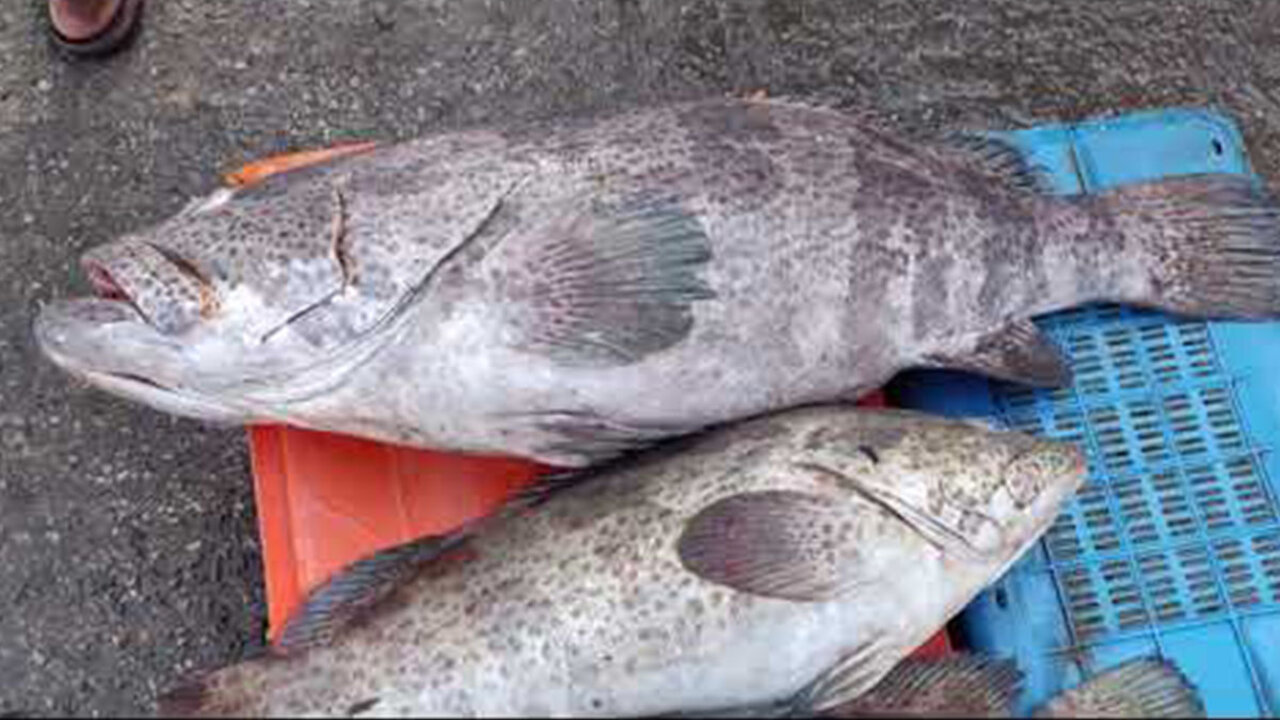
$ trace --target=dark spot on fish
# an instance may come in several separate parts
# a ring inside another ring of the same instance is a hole
[[[872,462],[876,464],[880,462],[878,455],[871,446],[863,445],[859,445],[858,450]]]
[[[373,698],[358,702],[350,706],[346,714],[353,717],[359,714],[367,711],[374,707],[379,702],[379,698]]]

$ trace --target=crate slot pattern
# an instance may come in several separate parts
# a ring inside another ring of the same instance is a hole
[[[1058,589],[1072,636],[1062,650],[1142,635],[1159,637],[1160,631],[1211,621],[1237,622],[1244,614],[1280,611],[1280,511],[1259,457],[1270,449],[1250,445],[1233,401],[1232,380],[1219,364],[1206,323],[1169,320],[1156,313],[1112,305],[1080,307],[1038,319],[1038,324],[1068,355],[1076,379],[1072,387],[1045,391],[993,383],[999,416],[1006,426],[1033,434],[1084,443],[1090,448],[1090,479],[1043,537],[1044,553],[1031,555],[1019,564],[1019,571],[1049,573]]]

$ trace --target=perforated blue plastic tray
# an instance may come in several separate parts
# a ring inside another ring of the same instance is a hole
[[[1069,356],[1076,377],[1071,387],[1045,392],[946,371],[905,374],[891,389],[895,403],[945,414],[989,417],[1015,429],[1081,442],[1090,458],[1090,481],[1033,550],[967,608],[955,625],[963,646],[1016,659],[1028,677],[1020,714],[1082,679],[1135,656],[1157,653],[1173,659],[1199,688],[1211,716],[1275,716],[1280,710],[1280,463],[1274,448],[1280,441],[1280,324],[1205,323],[1117,306],[1090,306],[1038,318],[1037,323]],[[1091,122],[995,134],[1010,140],[1050,173],[1060,193],[1093,192],[1122,183],[1207,171],[1251,173],[1239,131],[1230,119],[1215,111],[1187,109],[1141,113]]]

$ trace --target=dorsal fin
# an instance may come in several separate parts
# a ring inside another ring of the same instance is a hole
[[[412,579],[423,566],[439,558],[447,552],[462,545],[471,534],[471,528],[461,528],[457,531],[445,535],[424,537],[406,544],[383,550],[356,561],[334,575],[310,593],[285,624],[279,639],[273,649],[283,654],[292,654],[312,647],[329,644],[342,629],[365,614],[381,600]]]
[[[1048,194],[1054,192],[1054,184],[1047,168],[1033,162],[1014,144],[997,136],[981,133],[957,131],[944,135],[940,151],[961,159],[973,170],[993,180],[1030,193]]]

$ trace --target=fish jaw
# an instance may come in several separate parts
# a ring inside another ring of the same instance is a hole
[[[187,364],[184,346],[151,326],[135,306],[124,300],[97,298],[80,298],[53,302],[41,308],[33,325],[33,333],[43,354],[61,369],[97,388],[162,411],[190,418],[222,423],[248,422],[248,414],[221,401],[216,401],[186,387],[181,381],[182,368]]]

